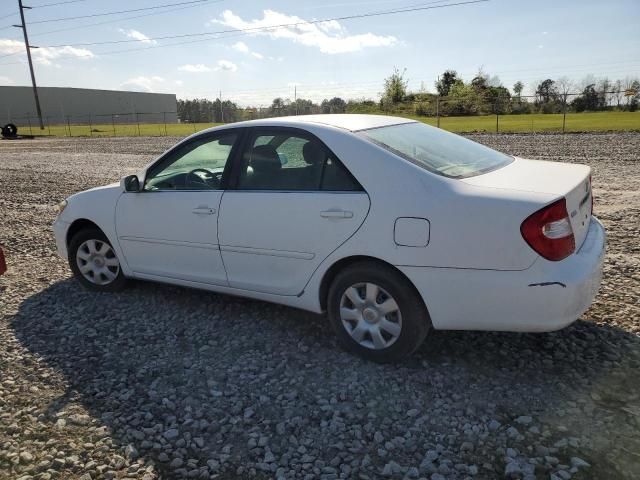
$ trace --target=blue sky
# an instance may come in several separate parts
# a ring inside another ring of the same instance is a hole
[[[417,6],[438,6],[459,1],[379,0],[328,0],[321,2],[306,0],[233,1],[221,0],[117,15],[44,23],[38,21],[176,3],[187,0],[114,0],[110,1],[80,0],[73,3],[32,9],[26,13],[31,43],[42,48],[33,51],[38,85],[131,90],[176,93],[180,98],[217,97],[219,93],[242,104],[267,105],[277,96],[293,98],[295,84],[299,97],[317,100],[334,96],[377,98],[384,78],[396,66],[405,70],[412,90],[433,90],[436,76],[449,68],[457,70],[465,79],[471,79],[481,66],[488,75],[496,75],[509,89],[517,79],[526,83],[525,93],[530,93],[540,79],[566,76],[580,85],[585,76],[620,78],[640,75],[640,0],[596,1],[500,0],[390,15],[225,34],[219,36],[158,40],[148,40],[162,36],[252,28],[309,21]],[[19,22],[19,16],[0,18],[0,85],[30,85],[20,29],[3,27]],[[17,0],[3,0],[1,17],[17,11]],[[130,43],[85,46],[79,44],[123,40],[138,40]],[[25,0],[26,5],[36,6],[65,0]]]

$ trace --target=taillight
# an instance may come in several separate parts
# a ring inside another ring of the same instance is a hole
[[[566,206],[566,200],[563,198],[536,212],[527,218],[522,224],[520,230],[525,241],[539,254],[545,258],[552,261],[558,261],[563,259],[572,254],[575,249],[575,241],[568,212]]]

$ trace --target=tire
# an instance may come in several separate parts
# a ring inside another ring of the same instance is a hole
[[[10,123],[5,125],[2,129],[2,135],[7,138],[12,138],[17,136],[17,127],[13,124]]]
[[[348,351],[355,353],[369,360],[381,363],[397,361],[411,354],[421,345],[432,326],[428,312],[420,296],[412,284],[399,272],[389,267],[373,262],[359,262],[348,267],[336,275],[330,287],[327,300],[327,306],[329,319],[341,345]],[[393,305],[388,300],[395,301],[395,311]]]
[[[85,288],[96,291],[113,292],[122,290],[126,285],[127,280],[123,273],[112,246],[102,231],[98,229],[84,229],[75,234],[70,242],[68,252],[68,260],[75,277]]]

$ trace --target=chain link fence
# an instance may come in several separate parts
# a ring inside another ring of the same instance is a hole
[[[59,115],[54,117],[43,116],[44,129],[40,130],[38,118],[34,115],[12,118],[11,122],[21,129],[19,133],[32,135],[79,136],[164,136],[171,134],[170,129],[179,124],[169,121],[176,118],[177,111],[168,112],[148,112],[72,115],[68,115],[61,119]],[[184,126],[198,132],[198,127],[194,125]]]
[[[382,108],[385,113],[415,118],[443,129],[462,132],[484,131],[489,132],[570,132],[608,130],[640,130],[640,113],[638,112],[639,94],[635,91],[618,91],[596,92],[589,96],[584,93],[559,93],[543,95],[513,95],[490,98],[477,95],[441,97],[433,94],[416,94],[415,97],[422,97],[410,102],[403,102],[385,105],[382,101]],[[366,108],[357,108],[362,113],[369,113]]]
[[[184,136],[221,123],[219,119],[229,122],[282,116],[327,113],[359,113],[395,115],[412,118],[437,127],[456,132],[570,132],[612,130],[640,130],[640,112],[636,111],[638,104],[638,92],[604,92],[606,97],[585,98],[585,92],[557,94],[550,96],[514,96],[489,98],[476,95],[443,97],[433,94],[413,94],[409,101],[390,103],[368,100],[342,102],[336,105],[329,103],[316,104],[308,100],[284,101],[270,105],[241,108],[230,102],[220,116],[204,111],[139,112],[77,115],[61,117],[43,116],[44,130],[39,129],[39,121],[35,114],[11,119],[11,123],[18,125],[20,134],[76,137],[111,136]]]

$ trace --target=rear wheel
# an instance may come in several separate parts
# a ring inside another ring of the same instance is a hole
[[[329,318],[341,344],[347,349],[369,359],[379,362],[388,362],[400,359],[412,353],[421,345],[431,326],[431,322],[427,310],[415,288],[398,272],[389,267],[371,262],[362,262],[351,266],[338,274],[330,287],[328,297],[328,308]]]
[[[125,287],[126,279],[121,268],[120,263],[112,246],[102,232],[96,229],[86,229],[77,233],[70,242],[68,259],[72,270],[76,278],[87,288],[100,291],[118,291]]]

